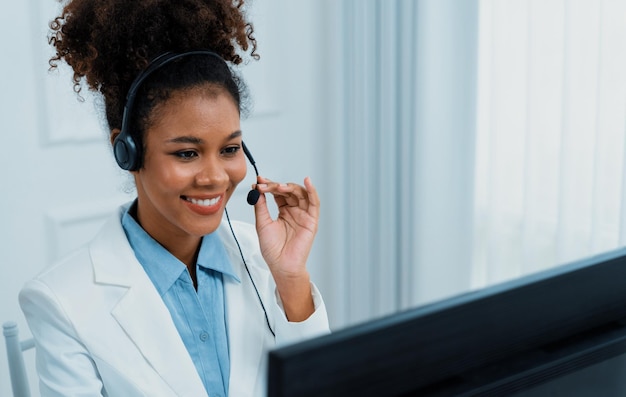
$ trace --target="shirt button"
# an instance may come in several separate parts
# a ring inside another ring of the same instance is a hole
[[[199,335],[201,341],[203,341],[203,342],[207,340],[209,335],[208,334],[208,333],[203,331],[202,333],[201,331],[200,337]]]

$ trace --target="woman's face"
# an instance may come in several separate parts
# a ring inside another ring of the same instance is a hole
[[[138,196],[138,218],[143,228],[154,238],[165,246],[167,241],[203,236],[216,230],[220,223],[225,206],[239,182],[246,176],[246,164],[242,146],[242,138],[238,108],[227,91],[219,90],[216,95],[209,95],[198,88],[175,93],[164,103],[155,108],[151,122],[145,133],[145,150],[143,167],[134,173]]]

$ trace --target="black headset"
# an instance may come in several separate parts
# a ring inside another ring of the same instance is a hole
[[[152,61],[145,70],[140,73],[134,80],[131,85],[127,94],[122,119],[121,131],[115,139],[113,145],[114,156],[118,165],[124,170],[135,171],[140,168],[143,155],[142,150],[142,145],[137,142],[130,132],[131,129],[130,124],[136,95],[141,85],[151,74],[165,65],[177,59],[192,55],[206,55],[215,57],[224,63],[223,58],[214,52],[206,50],[195,50],[193,51],[179,53],[167,52],[159,56]],[[253,167],[257,178],[259,175],[255,161],[245,144],[242,141],[242,147],[245,155]],[[251,205],[255,205],[260,197],[260,193],[256,189],[252,189],[247,196],[247,202]]]
[[[194,51],[189,53],[175,53],[167,52],[159,56],[152,61],[145,70],[140,73],[134,80],[131,85],[127,94],[123,113],[121,131],[115,139],[113,145],[113,150],[115,158],[118,164],[122,169],[130,171],[135,171],[139,169],[141,164],[143,154],[141,145],[135,140],[130,131],[131,119],[136,95],[143,82],[155,71],[167,64],[186,55],[196,54],[217,55],[209,51]]]
[[[137,171],[141,166],[142,158],[143,154],[141,145],[135,140],[130,132],[131,128],[130,126],[134,103],[136,95],[142,83],[154,72],[165,65],[177,59],[192,55],[206,55],[216,57],[222,62],[225,62],[222,57],[212,51],[204,50],[196,50],[188,52],[180,53],[167,52],[157,57],[135,78],[130,87],[127,95],[122,120],[121,131],[115,139],[113,143],[113,151],[117,164],[123,169],[129,171]],[[276,336],[270,324],[267,312],[259,293],[258,289],[252,277],[241,248],[233,229],[227,211],[225,211],[226,216],[232,234],[237,246],[247,273],[252,283],[259,301],[264,313],[266,322],[269,329],[273,336]],[[253,166],[257,179],[259,175],[254,159],[247,147],[242,140],[242,148],[246,157]],[[260,191],[253,189],[248,193],[247,202],[251,205],[255,205],[260,197]]]

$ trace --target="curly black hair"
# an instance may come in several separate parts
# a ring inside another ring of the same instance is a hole
[[[252,24],[246,20],[243,0],[69,0],[61,14],[50,23],[51,33],[49,42],[56,50],[56,54],[49,60],[51,68],[55,68],[61,59],[73,68],[74,90],[79,93],[83,78],[90,89],[101,93],[104,98],[106,118],[111,130],[121,127],[125,97],[134,78],[155,58],[165,52],[186,52],[200,49],[211,50],[233,65],[239,65],[247,54],[254,59],[258,59],[257,45]],[[234,81],[241,87],[241,81],[233,74]]]

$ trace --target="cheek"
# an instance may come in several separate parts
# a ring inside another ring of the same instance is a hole
[[[234,165],[229,169],[230,180],[234,186],[238,185],[246,176],[247,170],[245,159],[241,160],[243,161],[238,161],[232,164]]]
[[[149,176],[153,183],[158,186],[159,190],[165,191],[175,191],[188,185],[193,179],[194,174],[190,169],[169,164],[162,164],[157,167],[151,167],[152,174]]]

